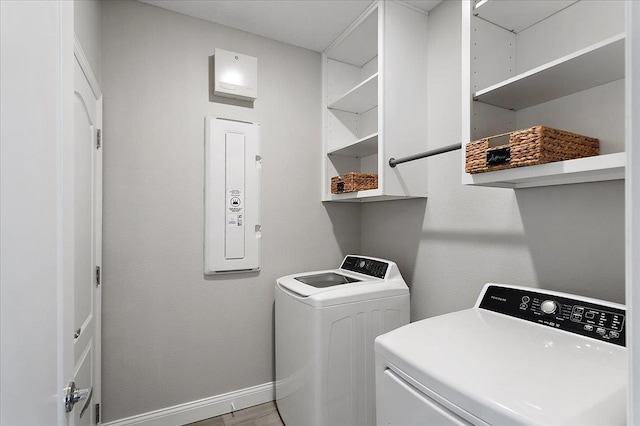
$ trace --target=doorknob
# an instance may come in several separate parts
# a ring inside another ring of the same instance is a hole
[[[80,413],[80,417],[82,417],[84,413],[89,406],[92,396],[93,388],[77,389],[74,381],[70,381],[64,391],[64,403],[66,412],[71,412],[75,404],[76,403],[82,400],[86,400],[86,401]]]

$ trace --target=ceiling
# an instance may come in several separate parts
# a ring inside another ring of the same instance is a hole
[[[324,50],[373,2],[370,0],[139,0],[139,1],[179,13],[224,25],[272,39],[319,52]],[[405,2],[427,11],[436,6],[442,0],[413,0]]]

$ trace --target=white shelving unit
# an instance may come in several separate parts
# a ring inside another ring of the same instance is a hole
[[[366,112],[376,107],[378,103],[378,73],[376,73],[361,83],[360,83],[335,101],[328,105],[328,108],[352,113],[361,114]]]
[[[622,152],[610,154],[531,166],[501,170],[493,172],[476,174],[474,178],[474,184],[478,185],[516,189],[523,188],[579,183],[623,179],[625,175],[626,153]]]
[[[579,0],[559,0],[535,2],[519,1],[503,1],[488,0],[484,1],[476,1],[473,14],[485,20],[493,23],[511,32],[518,33],[559,12],[578,1]]]
[[[463,184],[513,188],[520,188],[623,179],[626,156],[624,152],[624,93],[625,61],[624,2],[540,1],[487,0],[480,2],[471,10],[463,11],[469,37],[466,63],[468,79],[463,91],[470,96],[469,130],[466,142],[501,133],[539,125],[544,125],[599,138],[601,155],[594,157],[547,164],[474,174],[462,173]]]
[[[376,154],[378,150],[378,134],[377,132],[370,135],[366,136],[351,143],[346,146],[327,151],[327,155],[337,155],[349,157],[360,158]]]
[[[323,54],[323,78],[324,150],[322,194],[322,201],[365,202],[427,196],[427,173],[424,164],[392,169],[387,164],[391,157],[400,157],[425,150],[427,136],[425,120],[427,105],[427,83],[426,74],[427,52],[427,12],[413,7],[406,3],[381,1],[371,5]],[[376,173],[378,177],[378,189],[332,195],[330,181],[333,176],[343,175],[350,172]]]
[[[625,70],[624,51],[624,33],[616,36],[533,69],[474,93],[473,100],[512,110],[518,110],[566,96],[623,78]]]

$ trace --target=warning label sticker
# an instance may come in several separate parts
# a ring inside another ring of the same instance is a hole
[[[244,203],[243,190],[239,189],[229,189],[227,192],[227,227],[243,227],[243,215]]]
[[[239,227],[243,226],[243,215],[241,214],[228,214],[227,217],[227,227]]]

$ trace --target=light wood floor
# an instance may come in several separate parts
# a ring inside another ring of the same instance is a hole
[[[233,414],[229,413],[224,415],[189,424],[188,426],[284,426],[277,411],[275,404],[272,402],[267,403],[237,411]]]

